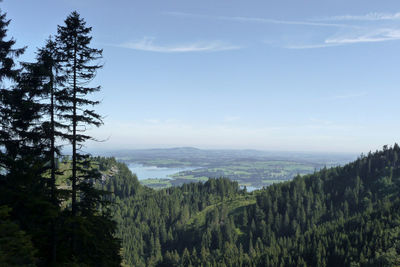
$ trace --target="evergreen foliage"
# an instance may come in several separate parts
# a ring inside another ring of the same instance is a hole
[[[292,181],[273,185],[261,190],[248,193],[239,189],[237,183],[224,179],[211,179],[205,183],[195,183],[157,191],[140,186],[136,178],[129,173],[126,167],[112,159],[101,159],[104,170],[112,166],[119,170],[103,184],[104,188],[114,192],[114,197],[117,204],[115,218],[119,222],[118,233],[123,242],[123,254],[126,262],[132,266],[398,266],[400,262],[400,176],[399,147],[396,143],[392,148],[385,146],[382,151],[362,155],[355,161],[342,167],[321,170],[310,175],[295,177]]]
[[[74,12],[65,20],[66,26],[59,26],[59,31],[55,40],[49,39],[44,48],[38,50],[36,63],[20,63],[19,68],[15,62],[16,57],[23,53],[23,49],[14,49],[15,40],[6,37],[8,23],[4,13],[0,13],[0,183],[0,266],[121,266],[120,242],[114,235],[117,227],[110,214],[110,202],[96,184],[100,176],[100,172],[93,163],[89,161],[89,156],[79,153],[79,149],[90,136],[84,134],[81,127],[87,125],[100,126],[101,117],[88,107],[98,103],[89,99],[87,94],[99,90],[99,87],[90,88],[89,83],[100,66],[89,63],[101,54],[101,50],[88,48],[90,28],[86,28],[84,20],[80,18],[78,13]],[[59,169],[60,143],[64,140],[69,141],[73,146],[72,165],[72,190],[65,184],[56,184],[57,179],[64,175]],[[76,43],[70,43],[69,34]],[[71,44],[74,49],[71,53]]]
[[[84,134],[86,127],[91,125],[100,126],[102,123],[101,117],[93,110],[87,107],[96,105],[100,102],[88,99],[87,95],[99,91],[101,87],[89,87],[90,81],[95,77],[97,69],[102,66],[92,62],[101,58],[102,51],[89,47],[92,37],[89,35],[91,31],[91,27],[86,27],[86,23],[77,12],[73,12],[66,18],[64,26],[58,26],[58,33],[56,37],[58,57],[60,59],[61,69],[65,78],[64,87],[59,93],[56,100],[63,104],[61,117],[69,123],[68,133],[64,136],[69,140],[72,145],[72,205],[71,209],[73,216],[77,215],[83,208],[90,208],[94,203],[88,203],[91,192],[85,192],[85,190],[91,190],[87,185],[87,179],[94,179],[98,174],[89,169],[88,155],[81,153],[81,149],[85,141],[92,138]],[[80,204],[77,198],[82,198]]]
[[[400,266],[400,148],[397,144],[360,157],[355,161],[344,166],[325,169],[250,193],[240,189],[237,183],[224,178],[210,179],[203,183],[194,183],[156,191],[142,186],[126,165],[111,158],[91,157],[80,150],[91,137],[85,133],[86,126],[101,126],[101,117],[92,108],[99,103],[90,99],[89,94],[97,92],[101,87],[91,87],[90,83],[101,65],[97,64],[103,51],[90,47],[91,30],[77,12],[73,12],[58,29],[55,39],[49,39],[44,48],[38,50],[36,62],[16,64],[16,60],[25,50],[14,48],[15,40],[7,38],[7,28],[10,22],[0,10],[0,266],[121,266],[121,254],[124,259],[122,264],[130,266]],[[59,184],[65,176],[60,167],[60,141],[68,141],[72,147],[72,157],[66,156],[63,165],[72,174],[69,181]]]

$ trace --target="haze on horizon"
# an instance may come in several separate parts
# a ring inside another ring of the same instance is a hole
[[[92,149],[146,148],[191,146],[202,148],[222,148],[291,151],[343,152],[360,154],[394,144],[400,131],[398,101],[400,94],[400,2],[392,0],[384,3],[373,1],[252,1],[180,1],[76,0],[51,1],[47,0],[3,0],[2,5],[11,21],[8,33],[15,38],[19,46],[30,44],[21,61],[33,61],[35,49],[41,46],[48,35],[56,32],[56,25],[73,10],[77,10],[93,28],[93,43],[104,50],[104,67],[93,82],[102,85],[102,91],[95,97],[103,101],[97,111],[106,117],[104,126],[91,132],[98,139],[107,141],[88,145]]]

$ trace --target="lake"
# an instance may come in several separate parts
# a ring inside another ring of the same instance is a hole
[[[178,173],[182,171],[187,171],[197,169],[196,167],[178,167],[174,168],[166,167],[148,166],[145,166],[142,164],[135,163],[131,163],[127,166],[131,171],[131,172],[136,174],[139,180],[150,179],[150,178],[167,179],[173,179],[169,176]]]

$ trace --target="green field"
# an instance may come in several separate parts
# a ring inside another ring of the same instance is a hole
[[[235,215],[238,211],[244,207],[255,204],[256,200],[256,193],[245,195],[230,199],[227,199],[216,204],[208,206],[204,209],[196,214],[196,215],[192,217],[186,222],[186,226],[190,228],[191,227],[196,228],[201,227],[205,224],[206,216],[210,212],[215,209],[225,209],[229,215]]]
[[[271,184],[288,180],[299,174],[300,175],[311,173],[318,167],[313,164],[287,161],[236,161],[229,164],[230,165],[215,167],[206,167],[193,170],[180,172],[171,176],[173,178],[177,181],[182,180],[204,181],[209,177],[216,178],[223,177],[227,177],[233,180],[238,181],[241,186],[250,186],[260,188]]]
[[[276,183],[289,180],[298,175],[309,174],[326,166],[328,167],[342,164],[351,160],[354,157],[350,155],[332,155],[280,152],[271,152],[252,150],[204,150],[193,148],[174,148],[170,149],[155,149],[126,151],[113,154],[117,159],[127,163],[138,163],[147,166],[151,166],[171,168],[182,167],[197,167],[196,169],[178,172],[169,176],[172,179],[147,179],[139,181],[145,185],[154,188],[158,188],[181,185],[185,183],[205,181],[209,178],[213,178],[226,177],[238,182],[240,186],[245,186],[255,188],[260,188]]]
[[[163,188],[173,186],[178,186],[185,183],[196,182],[200,181],[204,182],[211,178],[227,177],[238,182],[240,186],[244,186],[257,188],[261,188],[268,185],[288,180],[299,174],[300,175],[311,173],[316,169],[316,165],[311,164],[287,161],[237,161],[229,163],[230,165],[215,167],[203,167],[193,170],[184,171],[176,173],[170,176],[172,179],[146,179],[139,181],[144,185],[154,188]],[[148,163],[151,164],[155,164],[155,160]]]

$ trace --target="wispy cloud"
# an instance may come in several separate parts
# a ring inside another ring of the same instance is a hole
[[[381,42],[386,41],[399,40],[400,38],[400,29],[396,29],[384,28],[382,29],[372,30],[366,33],[360,34],[353,34],[332,38],[326,39],[325,42],[327,44],[351,44],[358,43]]]
[[[322,48],[338,46],[340,44],[333,44],[324,43],[320,44],[314,44],[296,45],[288,45],[284,46],[284,48],[291,49],[313,49]]]
[[[324,18],[320,19],[316,19],[315,21],[371,21],[392,20],[400,20],[400,12],[394,13],[382,13],[372,12],[362,15],[345,15],[329,17]]]
[[[170,45],[158,45],[154,43],[155,38],[146,37],[141,40],[132,42],[127,42],[118,46],[122,47],[137,50],[153,52],[168,53],[174,53],[197,52],[214,52],[219,51],[234,50],[239,49],[242,47],[219,41],[208,41],[182,44]]]
[[[331,47],[362,43],[370,43],[400,40],[400,28],[382,28],[380,29],[366,29],[361,32],[359,31],[352,31],[342,34],[338,34],[334,36],[325,39],[322,43],[306,44],[298,44],[286,45],[285,48],[292,49],[310,49]]]
[[[397,21],[400,21],[400,12],[396,13],[380,13],[374,12],[362,15],[347,15],[335,16],[317,19],[307,19],[299,21],[291,20],[280,20],[267,18],[236,16],[218,16],[178,12],[166,12],[164,13],[172,16],[194,18],[232,21],[237,22],[275,24],[312,26],[321,27],[342,28],[340,30],[326,31],[325,36],[318,41],[309,43],[299,43],[293,40],[288,44],[281,46],[288,49],[314,49],[325,48],[362,43],[383,42],[387,41],[400,40],[400,26]],[[392,21],[388,26],[384,21]],[[332,23],[336,21],[342,21],[345,23]],[[367,23],[369,20],[375,23]],[[366,23],[360,23],[365,20]]]
[[[214,16],[198,14],[178,12],[165,12],[165,14],[181,17],[188,17],[195,18],[210,19],[225,20],[229,21],[244,22],[260,23],[275,24],[298,25],[310,26],[329,27],[351,27],[353,28],[358,26],[344,24],[332,23],[317,22],[309,21],[302,21],[280,20],[268,18],[251,17],[235,16]]]
[[[279,20],[274,19],[262,18],[242,17],[220,17],[220,19],[236,21],[243,22],[252,22],[263,23],[276,24],[297,25],[309,26],[330,27],[355,27],[355,26],[343,24],[329,23],[312,22],[302,21]]]

